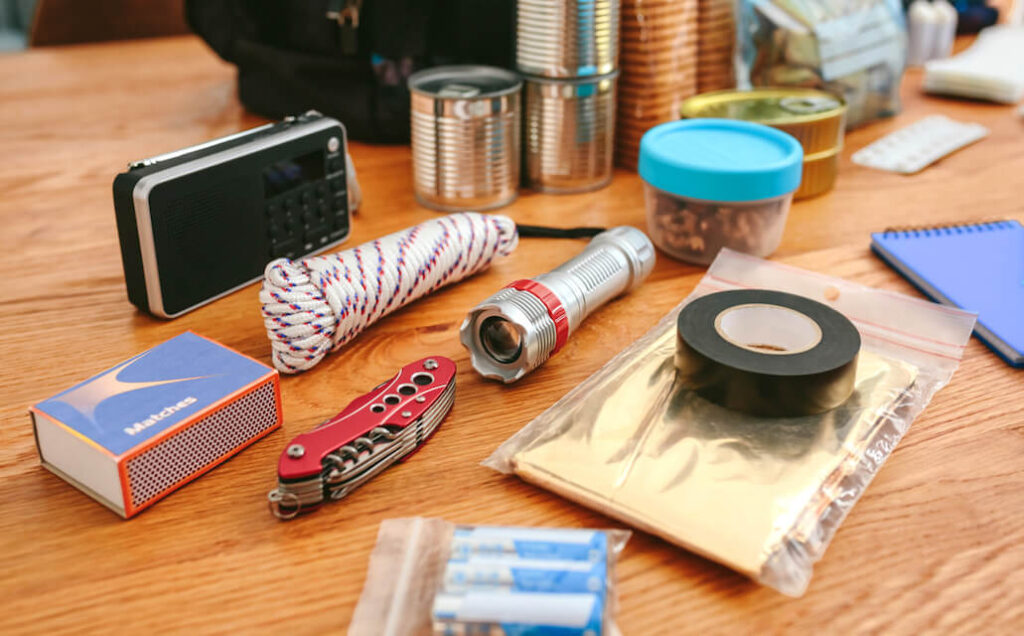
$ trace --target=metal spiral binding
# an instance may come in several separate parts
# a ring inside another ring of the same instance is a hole
[[[910,226],[890,226],[883,231],[883,235],[899,234],[916,236],[931,236],[939,234],[946,234],[1003,229],[1009,226],[1011,222],[1005,219],[996,219],[971,222],[954,222],[942,224]]]

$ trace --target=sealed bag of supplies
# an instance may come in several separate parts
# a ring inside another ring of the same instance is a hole
[[[630,534],[627,530],[458,525],[440,519],[415,517],[382,521],[371,557],[365,584],[348,632],[349,636],[391,636],[505,634],[509,635],[614,636],[620,634],[615,624],[615,563]]]
[[[896,114],[900,109],[899,89],[907,57],[907,35],[902,9],[898,0],[737,0],[739,9],[737,28],[737,80],[740,86],[796,86],[822,89],[843,97],[848,105],[847,127],[852,128],[876,119]]]
[[[821,558],[839,526],[916,417],[956,370],[975,321],[974,314],[723,249],[692,294],[652,329],[498,448],[484,465],[509,473],[716,561],[788,595],[801,596],[809,582],[814,562]],[[764,391],[764,376],[753,390],[737,382],[733,393],[716,395],[709,389],[717,375],[704,372],[705,390],[688,387],[696,358],[685,343],[687,307],[705,305],[711,298],[760,296],[767,300],[736,305],[707,328],[730,330],[727,323],[741,314],[754,317],[753,333],[764,335],[776,331],[790,339],[801,335],[801,311],[767,305],[785,299],[793,307],[818,308],[809,338],[822,344],[807,348],[769,347],[771,337],[748,344],[785,366],[786,357],[843,357],[845,364],[814,377],[797,369],[778,374],[780,391]],[[790,318],[776,322],[756,319],[769,309]]]

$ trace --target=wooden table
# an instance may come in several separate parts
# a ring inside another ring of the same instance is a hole
[[[494,448],[646,330],[692,289],[703,271],[662,257],[650,282],[592,317],[553,361],[511,388],[481,380],[472,370],[455,334],[466,310],[509,280],[543,272],[582,248],[574,241],[524,240],[518,250],[489,271],[391,315],[309,373],[282,379],[285,427],[129,522],[122,520],[40,467],[25,407],[189,328],[269,362],[255,285],[169,323],[137,312],[126,300],[111,199],[111,180],[126,162],[256,125],[235,99],[234,72],[191,37],[53,49],[0,57],[0,214],[4,287],[1,302],[4,400],[0,408],[0,632],[65,631],[337,632],[347,626],[362,587],[369,552],[382,519],[420,515],[470,523],[606,527],[617,523],[513,478],[502,477],[478,465]],[[629,543],[617,572],[621,583],[620,623],[626,634],[807,631],[827,628],[830,632],[1010,631],[1024,626],[1024,377],[972,340],[957,375],[920,417],[838,533],[804,597],[792,600],[679,548],[638,532]],[[912,294],[909,286],[868,253],[869,232],[890,226],[1024,217],[1024,124],[1010,107],[923,97],[918,73],[911,71],[904,85],[905,113],[848,135],[838,185],[831,194],[794,205],[778,260]],[[346,500],[293,523],[279,523],[266,512],[265,494],[275,483],[276,458],[289,437],[309,429],[408,361],[432,353],[450,356],[460,365],[458,402],[442,430],[413,460],[380,476]],[[855,167],[850,152],[931,112],[989,126],[992,136],[911,178]],[[412,200],[409,148],[351,145],[365,197],[349,246],[435,217]],[[620,171],[609,188],[579,196],[524,195],[501,213],[529,223],[644,226],[640,179]]]

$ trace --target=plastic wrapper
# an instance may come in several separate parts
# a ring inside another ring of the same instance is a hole
[[[698,0],[665,0],[653,3],[646,0],[621,0],[619,70],[615,135],[616,165],[636,171],[641,137],[650,128],[661,123],[678,119],[681,102],[697,92],[698,31]]]
[[[823,89],[843,97],[848,104],[847,127],[852,128],[876,119],[896,114],[900,109],[899,90],[907,55],[906,27],[901,6],[897,0],[738,0],[736,75],[739,86],[797,86]]]
[[[437,634],[548,634],[591,636],[620,634],[613,620],[616,605],[614,570],[618,556],[630,536],[629,531],[457,525],[438,519],[416,517],[382,521],[363,590],[349,629],[350,636],[403,636]]]
[[[723,249],[693,293],[661,322],[497,449],[484,465],[518,476],[730,567],[785,594],[798,597],[806,590],[814,563],[821,558],[838,527],[916,417],[956,370],[974,323],[974,315],[888,291],[878,290]],[[820,415],[786,418],[760,418],[721,408],[678,386],[674,364],[677,314],[687,301],[712,292],[742,288],[771,289],[798,294],[827,304],[850,318],[862,336],[854,394],[838,408]]]

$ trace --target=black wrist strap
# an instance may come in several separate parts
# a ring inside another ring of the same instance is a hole
[[[586,238],[591,238],[605,231],[605,228],[591,227],[559,228],[544,226],[517,224],[517,230],[520,237],[531,238],[565,238],[569,239]]]

